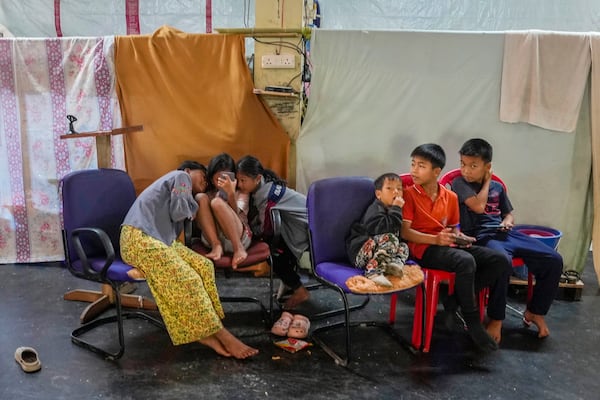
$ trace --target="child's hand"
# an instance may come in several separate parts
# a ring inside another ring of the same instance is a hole
[[[453,228],[449,227],[445,228],[437,234],[436,239],[436,244],[440,246],[449,246],[455,244],[456,234],[453,233]]]
[[[402,196],[398,196],[394,198],[392,204],[393,205],[400,207],[404,207],[402,206],[406,203],[405,202]]]
[[[484,182],[489,181],[492,179],[493,172],[492,172],[491,168],[488,170],[487,170],[484,176]]]
[[[461,233],[457,233],[459,234],[456,234],[455,243],[456,246],[462,248],[466,248],[471,247],[471,246],[476,240],[476,238],[465,235]]]
[[[234,192],[236,187],[237,181],[235,178],[233,179],[229,176],[225,174],[221,174],[223,175],[220,175],[217,182],[217,186],[221,189],[228,193],[232,193]]]

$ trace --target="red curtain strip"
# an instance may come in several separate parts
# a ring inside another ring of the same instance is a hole
[[[63,36],[61,28],[60,11],[60,0],[54,0],[54,18],[56,34],[57,37],[61,37]]]
[[[126,0],[126,15],[127,35],[136,35],[140,34],[139,9],[139,0]]]
[[[211,33],[212,31],[212,0],[206,0],[206,33]]]

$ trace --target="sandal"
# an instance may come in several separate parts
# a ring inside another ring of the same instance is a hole
[[[23,371],[30,373],[39,371],[41,368],[41,363],[38,356],[36,350],[30,347],[20,347],[16,349],[15,358],[16,362],[20,365]]]
[[[270,332],[278,336],[287,336],[289,329],[294,317],[291,313],[284,311],[278,320],[274,324]]]
[[[562,274],[561,272],[561,275],[559,279],[559,283],[566,283],[568,282],[568,278],[566,274],[565,273],[564,271]]]
[[[564,274],[567,279],[567,283],[571,284],[575,284],[579,281],[581,277],[579,273],[577,271],[573,270],[568,270],[564,272]]]
[[[288,337],[298,339],[302,339],[307,338],[310,327],[310,321],[307,317],[303,315],[297,314],[294,318],[288,332]]]

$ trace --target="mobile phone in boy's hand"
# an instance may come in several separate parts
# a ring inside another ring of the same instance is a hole
[[[485,224],[481,226],[482,228],[489,229],[501,230],[505,230],[506,228],[504,225],[496,223],[492,223],[488,224]]]
[[[455,244],[459,247],[465,247],[471,245],[475,240],[471,238],[464,235],[457,235],[455,239]]]

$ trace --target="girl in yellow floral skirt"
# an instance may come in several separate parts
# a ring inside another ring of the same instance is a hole
[[[124,261],[134,266],[143,272],[174,345],[189,343],[196,341],[210,347],[220,355],[242,359],[256,355],[258,350],[246,345],[224,328],[221,322],[224,314],[216,288],[213,265],[211,261],[181,244],[177,239],[182,231],[185,219],[194,219],[198,206],[193,196],[206,190],[206,168],[201,164],[191,161],[186,161],[175,171],[168,173],[157,180],[142,192],[130,209],[122,225],[120,241],[121,254]]]

